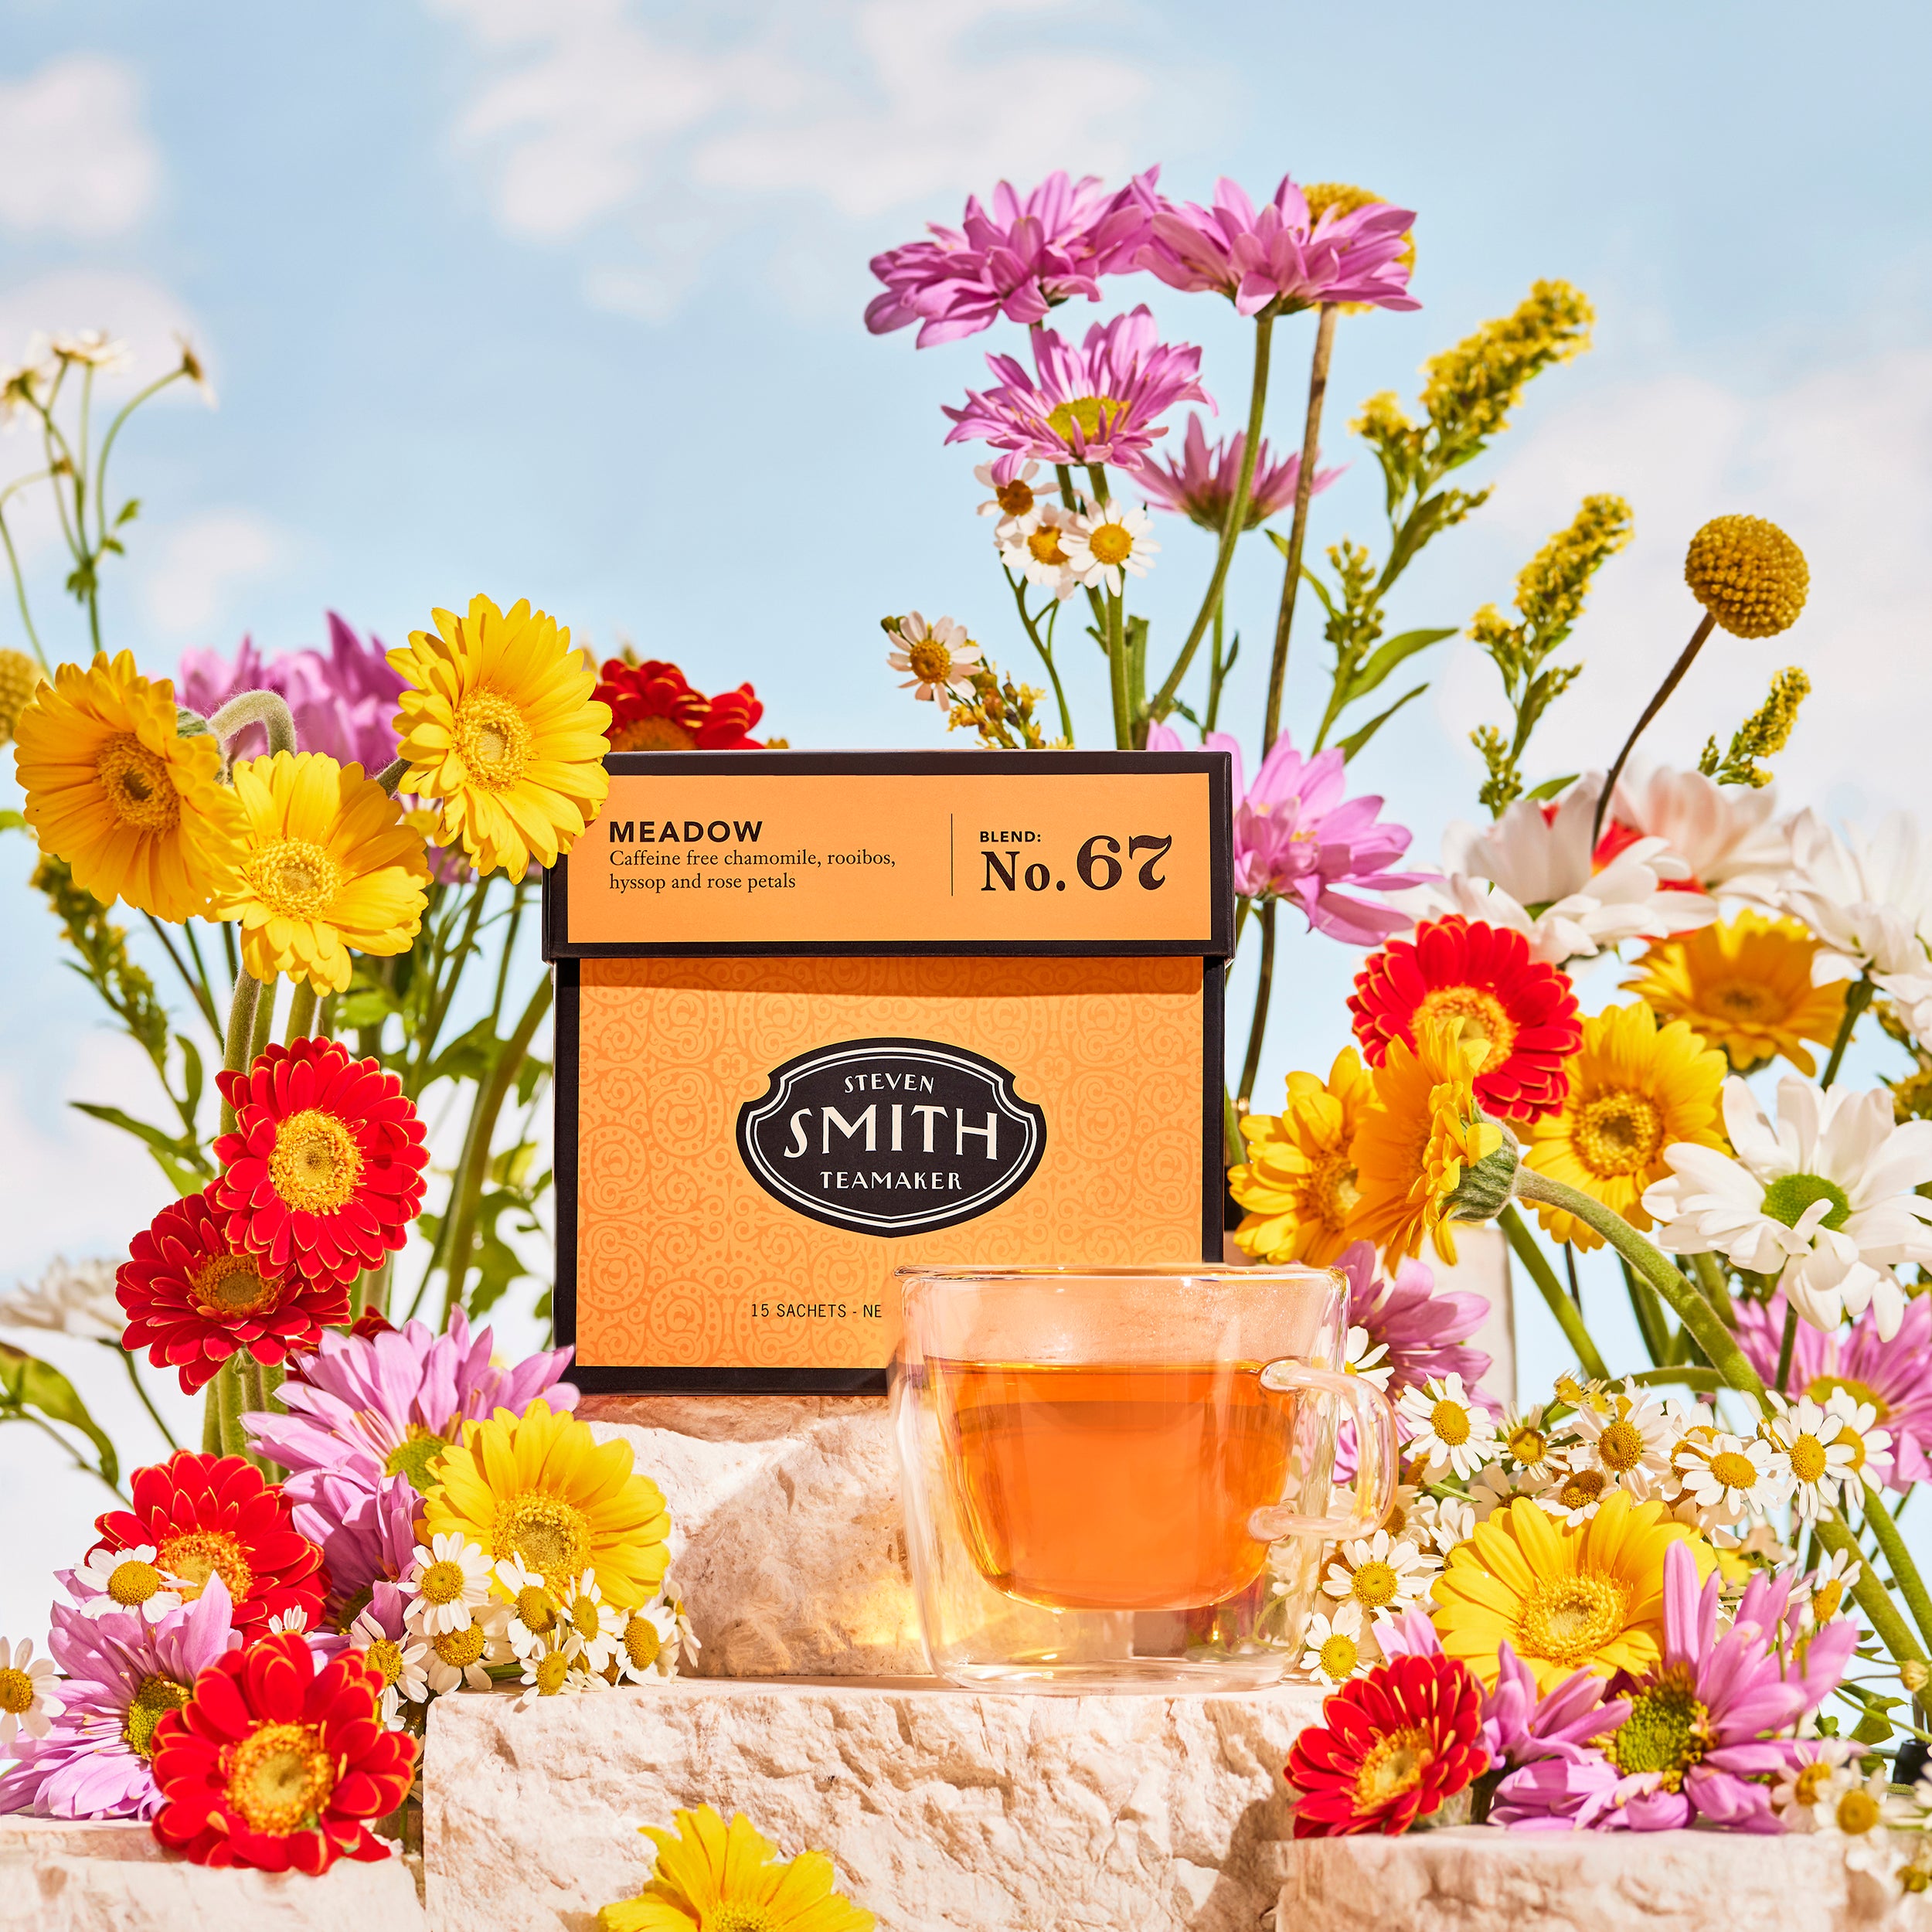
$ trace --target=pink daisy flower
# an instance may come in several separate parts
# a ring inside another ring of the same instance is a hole
[[[1151,312],[1143,305],[1090,329],[1077,351],[1051,329],[1036,327],[1031,334],[1037,378],[1012,356],[991,354],[985,359],[1001,384],[985,393],[969,391],[964,406],[942,409],[954,425],[946,442],[980,439],[1015,454],[1056,464],[1111,465],[1138,471],[1153,441],[1167,431],[1155,419],[1180,401],[1213,403],[1198,380],[1201,351],[1192,345],[1162,344]]]
[[[1374,1244],[1363,1240],[1346,1247],[1332,1264],[1347,1280],[1349,1294],[1347,1326],[1362,1328],[1371,1342],[1386,1348],[1386,1365],[1392,1370],[1388,1393],[1392,1400],[1403,1390],[1454,1374],[1473,1390],[1492,1366],[1492,1357],[1467,1343],[1488,1315],[1488,1303],[1478,1293],[1437,1291],[1430,1267],[1415,1258],[1403,1260],[1393,1281],[1384,1281],[1377,1274]]]
[[[1314,221],[1301,189],[1285,175],[1272,199],[1257,212],[1240,186],[1225,179],[1218,182],[1212,211],[1193,204],[1165,203],[1152,219],[1151,238],[1136,262],[1173,287],[1190,291],[1218,291],[1228,296],[1242,315],[1287,312],[1318,304],[1359,303],[1405,311],[1420,306],[1408,293],[1404,237],[1415,222],[1413,212],[1376,202],[1345,213],[1332,209]]]
[[[1189,417],[1179,458],[1162,462],[1149,459],[1136,474],[1136,485],[1151,503],[1185,515],[1205,529],[1220,533],[1236,492],[1247,439],[1243,430],[1209,446],[1199,416]],[[1274,462],[1265,438],[1260,444],[1243,528],[1250,530],[1294,502],[1300,471],[1298,453]],[[1339,468],[1318,471],[1310,493],[1320,494],[1342,473]]]
[[[920,349],[957,339],[985,329],[1001,318],[1030,326],[1043,320],[1053,306],[1079,294],[1098,301],[1100,276],[1131,270],[1150,234],[1151,216],[1162,204],[1155,189],[1157,166],[1110,195],[1096,176],[1073,180],[1056,170],[1023,198],[1003,181],[995,191],[990,211],[969,197],[960,230],[928,224],[933,240],[913,242],[876,256],[869,267],[886,290],[867,306],[865,319],[869,331],[880,335],[918,322]]]

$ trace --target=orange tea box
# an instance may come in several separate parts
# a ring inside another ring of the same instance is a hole
[[[1222,1222],[1222,981],[1232,937],[1230,762],[1219,753],[614,753],[604,814],[546,879],[546,954],[556,963],[557,1336],[577,1349],[573,1378],[590,1389],[835,1393],[879,1388],[896,1338],[892,1270],[913,1263],[1124,1264],[1219,1258]]]

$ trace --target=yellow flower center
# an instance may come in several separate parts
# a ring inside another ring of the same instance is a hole
[[[531,1569],[548,1577],[578,1577],[589,1565],[591,1543],[589,1523],[581,1512],[567,1502],[540,1492],[531,1492],[504,1500],[498,1504],[492,1527],[492,1551],[497,1559],[516,1555]]]
[[[628,722],[612,730],[608,740],[613,751],[684,750],[696,748],[696,736],[675,719],[667,717],[651,716]]]
[[[1060,533],[1057,526],[1043,525],[1028,535],[1026,540],[1028,550],[1034,560],[1043,565],[1055,566],[1066,564],[1069,560],[1060,543]]]
[[[598,1636],[601,1626],[600,1612],[598,1603],[587,1596],[580,1594],[573,1600],[570,1611],[571,1624],[577,1634],[587,1641]]]
[[[162,833],[174,830],[180,818],[180,801],[169,777],[165,761],[131,733],[121,733],[104,742],[95,757],[95,774],[111,806],[123,822],[144,833]]]
[[[342,869],[324,849],[306,840],[284,838],[251,855],[244,866],[245,876],[255,898],[272,913],[291,920],[312,920],[325,913],[338,896],[345,881]]]
[[[226,1794],[230,1804],[257,1831],[277,1836],[314,1828],[335,1785],[336,1768],[317,1727],[294,1723],[263,1725],[232,1751]]]
[[[1883,1425],[1891,1413],[1887,1402],[1867,1383],[1842,1376],[1821,1374],[1812,1379],[1804,1393],[1821,1407],[1828,1402],[1833,1393],[1842,1392],[1851,1396],[1855,1403],[1868,1405],[1874,1410],[1876,1423]]]
[[[1107,396],[1088,396],[1070,400],[1056,406],[1048,415],[1048,423],[1056,435],[1070,440],[1073,428],[1077,422],[1086,441],[1090,442],[1102,433],[1103,427],[1127,406],[1123,401]]]
[[[656,1662],[662,1651],[662,1641],[655,1624],[642,1614],[634,1614],[627,1622],[622,1641],[630,1665],[640,1671],[651,1668]]]
[[[244,1316],[274,1308],[280,1297],[280,1278],[264,1279],[256,1258],[230,1255],[210,1257],[194,1271],[189,1285],[204,1311],[219,1318]]]
[[[1711,1458],[1709,1467],[1715,1480],[1728,1489],[1750,1489],[1757,1480],[1757,1471],[1747,1456],[1736,1451],[1723,1451]]]
[[[532,1634],[540,1634],[550,1630],[556,1622],[556,1611],[546,1591],[533,1585],[526,1585],[518,1592],[515,1601],[517,1617]]]
[[[481,1661],[487,1644],[483,1628],[473,1621],[461,1629],[440,1634],[432,1640],[432,1647],[441,1661],[454,1668],[464,1668]]]
[[[1361,1199],[1358,1166],[1344,1154],[1331,1151],[1319,1157],[1309,1186],[1316,1213],[1325,1229],[1340,1232]]]
[[[1492,993],[1473,986],[1436,988],[1424,996],[1416,1012],[1417,1029],[1424,1019],[1441,1025],[1461,1021],[1461,1041],[1464,1046],[1488,1049],[1480,1064],[1493,1067],[1506,1061],[1512,1054],[1519,1030],[1500,1002]]]
[[[1849,1469],[1854,1474],[1862,1471],[1867,1459],[1864,1439],[1848,1425],[1842,1428],[1835,1440],[1835,1445],[1848,1448],[1850,1453]]]
[[[471,693],[457,706],[454,722],[454,743],[468,770],[471,782],[488,791],[500,791],[516,784],[531,761],[534,750],[533,736],[519,708],[495,691],[485,689]]]
[[[1447,1447],[1454,1447],[1468,1442],[1471,1430],[1468,1412],[1461,1404],[1446,1399],[1438,1401],[1430,1410],[1430,1427],[1439,1440]]]
[[[11,1668],[0,1670],[0,1712],[17,1716],[32,1709],[35,1694],[32,1680],[26,1671]]]
[[[1632,1697],[1631,1715],[1605,1743],[1605,1753],[1625,1775],[1653,1772],[1659,1774],[1661,1787],[1672,1793],[1680,1790],[1685,1772],[1703,1758],[1709,1745],[1707,1708],[1695,1696],[1693,1680],[1685,1667],[1674,1665],[1660,1673],[1657,1681]]]
[[[1031,512],[1036,495],[1029,484],[1016,478],[995,488],[995,498],[1003,514],[1012,517],[1022,516]]]
[[[1319,1654],[1322,1672],[1338,1682],[1352,1675],[1359,1661],[1359,1648],[1354,1639],[1339,1631],[1329,1636],[1321,1646]]]
[[[370,1642],[364,1653],[366,1661],[380,1672],[385,1688],[394,1685],[402,1676],[404,1664],[404,1655],[400,1645],[392,1638],[383,1637]]]
[[[1100,524],[1090,532],[1087,539],[1089,550],[1097,562],[1107,566],[1117,566],[1131,559],[1133,549],[1133,536],[1123,525],[1110,522]]]
[[[280,1123],[268,1165],[270,1180],[279,1197],[291,1207],[320,1214],[340,1209],[352,1196],[362,1168],[362,1153],[348,1127],[333,1116],[311,1107],[298,1111]]]
[[[952,669],[951,651],[943,644],[929,638],[910,645],[907,648],[908,664],[916,676],[925,682],[941,683],[949,680]]]
[[[197,1599],[210,1576],[219,1574],[233,1604],[240,1606],[253,1590],[253,1572],[236,1541],[225,1532],[206,1530],[185,1532],[165,1540],[158,1550],[159,1566],[182,1583],[184,1598]]]
[[[1821,1624],[1832,1620],[1837,1614],[1843,1598],[1845,1587],[1842,1580],[1835,1578],[1813,1593],[1812,1603],[1815,1620]]]
[[[1858,1787],[1846,1791],[1839,1799],[1834,1814],[1838,1828],[1848,1835],[1862,1835],[1869,1832],[1878,1825],[1881,1815],[1879,1804],[1864,1788]]]
[[[142,1604],[163,1587],[163,1580],[158,1569],[145,1561],[131,1559],[117,1564],[108,1579],[106,1594],[117,1604],[125,1608]]]
[[[1572,1147],[1585,1168],[1599,1180],[1624,1177],[1645,1171],[1654,1163],[1665,1141],[1665,1125],[1662,1111],[1648,1097],[1631,1090],[1611,1090],[1590,1095],[1577,1110],[1571,1134]]]
[[[781,1921],[767,1906],[743,1900],[724,1900],[706,1913],[702,1922],[702,1932],[783,1932]]]
[[[423,1573],[420,1583],[420,1593],[424,1600],[438,1607],[454,1603],[463,1596],[466,1581],[464,1573],[460,1564],[447,1560],[434,1562]]]
[[[1704,989],[1703,1001],[1711,1010],[1735,1023],[1748,1026],[1764,1023],[1784,1016],[1789,1004],[1773,989],[1759,982],[1737,980],[1713,984]]]
[[[1366,1808],[1384,1804],[1418,1785],[1434,1756],[1427,1733],[1420,1727],[1410,1726],[1390,1733],[1380,1738],[1365,1756],[1355,1781],[1357,1805]]]
[[[1599,1435],[1597,1448],[1600,1460],[1608,1468],[1622,1475],[1636,1468],[1642,1460],[1646,1444],[1641,1431],[1626,1418],[1621,1418],[1606,1427]]]
[[[1598,1470],[1587,1469],[1573,1471],[1557,1491],[1557,1500],[1565,1509],[1577,1509],[1600,1501],[1608,1485],[1608,1479]]]
[[[568,1660],[561,1651],[551,1651],[538,1662],[535,1674],[536,1688],[540,1696],[553,1696],[560,1693],[568,1675]]]
[[[1532,1467],[1542,1462],[1548,1452],[1548,1440],[1543,1431],[1529,1424],[1521,1423],[1512,1429],[1506,1439],[1506,1446],[1511,1458],[1522,1467]]]
[[[423,1428],[420,1424],[410,1424],[407,1437],[387,1454],[383,1465],[386,1476],[403,1475],[420,1495],[440,1485],[440,1479],[432,1473],[434,1463],[451,1446],[448,1440]]]
[[[1537,1579],[1519,1615],[1515,1648],[1524,1656],[1546,1659],[1573,1668],[1585,1664],[1626,1626],[1628,1601],[1624,1587],[1615,1577],[1594,1570],[1580,1570],[1570,1575]]]
[[[1372,1611],[1383,1607],[1394,1600],[1400,1585],[1397,1573],[1390,1564],[1377,1560],[1361,1564],[1353,1573],[1351,1587],[1355,1598]]]
[[[1798,1774],[1794,1784],[1794,1802],[1808,1806],[1815,1804],[1824,1787],[1828,1783],[1832,1769],[1827,1761],[1820,1760],[1807,1764]]]
[[[123,1740],[144,1760],[151,1756],[155,1730],[165,1713],[184,1707],[192,1695],[191,1687],[158,1675],[144,1677],[127,1712],[122,1733]]]
[[[1794,1475],[1801,1482],[1815,1482],[1825,1474],[1829,1464],[1826,1449],[1816,1436],[1806,1433],[1796,1436],[1787,1451]]]

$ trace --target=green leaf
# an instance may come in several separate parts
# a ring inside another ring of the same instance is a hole
[[[1284,560],[1289,556],[1291,548],[1291,539],[1270,527],[1267,529],[1266,534]]]
[[[422,1085],[425,1090],[440,1079],[485,1080],[488,1077],[503,1046],[487,1017],[479,1021],[443,1049],[430,1063]]]
[[[1526,798],[1532,801],[1543,802],[1553,799],[1573,784],[1579,775],[1573,774],[1559,777],[1546,781],[1525,794]]]
[[[124,547],[117,539],[110,536],[102,539],[100,548],[104,553],[111,552],[116,554],[125,555]]]
[[[111,1483],[118,1483],[118,1459],[112,1440],[97,1425],[70,1382],[56,1367],[9,1344],[0,1342],[0,1401],[18,1413],[32,1410],[49,1420],[65,1423],[82,1432],[96,1447],[100,1471]]]
[[[1410,690],[1386,709],[1339,743],[1345,760],[1352,760],[1379,728],[1413,699],[1422,695],[1429,688],[1426,683]]]
[[[400,1004],[385,987],[366,985],[358,988],[338,999],[335,1011],[336,1022],[342,1029],[350,1030],[380,1025],[390,1014],[400,1010]]]
[[[179,1195],[199,1192],[212,1177],[198,1146],[184,1137],[172,1137],[149,1124],[137,1120],[118,1108],[100,1104],[77,1101],[70,1103],[75,1109],[134,1135],[143,1142]]]
[[[515,1087],[519,1106],[528,1106],[539,1087],[548,1077],[551,1070],[549,1063],[526,1054],[516,1076]]]
[[[1381,644],[1351,680],[1346,701],[1351,702],[1377,687],[1399,665],[1417,652],[1456,634],[1456,628],[1453,628],[1421,629],[1405,632]]]
[[[18,811],[10,809],[0,810],[0,830],[14,829],[26,830],[28,825],[23,814]]]
[[[182,1056],[184,1089],[182,1105],[184,1114],[191,1121],[196,1114],[204,1087],[204,1068],[201,1054],[192,1040],[185,1036],[175,1034],[175,1039]]]
[[[524,1141],[493,1156],[488,1165],[488,1179],[510,1190],[522,1195],[537,1152],[537,1143]]]
[[[141,505],[139,498],[131,498],[123,505],[114,521],[116,529],[134,519],[139,513]]]

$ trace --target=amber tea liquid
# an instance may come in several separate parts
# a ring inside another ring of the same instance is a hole
[[[927,1368],[945,1440],[950,1479],[966,1524],[976,1566],[989,1583],[1013,1596],[1052,1608],[1121,1611],[1184,1610],[1217,1603],[1247,1587],[1260,1573],[1267,1547],[1247,1529],[1250,1512],[1280,1502],[1289,1467],[1294,1396],[1262,1387],[1259,1363],[1195,1366],[965,1363],[928,1358]]]

